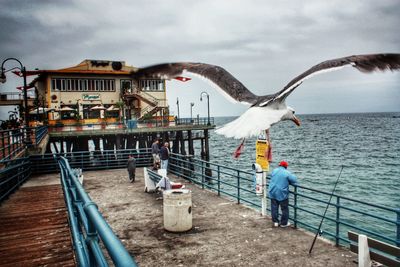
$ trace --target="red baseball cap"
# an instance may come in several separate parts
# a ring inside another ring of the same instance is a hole
[[[281,166],[285,168],[289,167],[288,166],[288,163],[285,161],[281,161],[279,164],[279,166]]]

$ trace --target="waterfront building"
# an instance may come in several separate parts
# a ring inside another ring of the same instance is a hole
[[[75,66],[59,69],[26,71],[26,76],[36,76],[26,89],[34,88],[34,98],[30,98],[28,102],[28,120],[30,127],[26,128],[27,134],[18,131],[20,140],[18,147],[10,145],[16,137],[5,132],[1,139],[5,147],[0,148],[0,159],[15,157],[27,148],[23,145],[28,142],[30,153],[70,153],[81,151],[97,150],[102,156],[104,151],[111,151],[123,149],[149,148],[156,138],[171,142],[171,152],[194,155],[194,140],[200,141],[200,154],[205,160],[209,160],[209,130],[215,127],[213,118],[205,118],[189,119],[170,116],[166,94],[166,81],[162,79],[153,79],[137,78],[132,74],[138,69],[121,61],[91,60],[87,59]],[[20,106],[20,113],[24,111],[23,98],[19,97],[17,101],[11,102]],[[10,104],[11,100],[7,93],[4,97],[3,105]],[[177,80],[186,81],[191,79],[178,76]],[[34,127],[42,124],[49,127]],[[21,71],[14,74],[21,76]],[[28,136],[28,140],[22,140]]]
[[[39,75],[29,84],[35,87],[37,94],[37,102],[44,107],[44,118],[51,125],[59,124],[68,125],[77,124],[112,123],[126,120],[150,118],[154,116],[159,118],[169,115],[165,80],[159,79],[136,79],[132,77],[131,72],[137,69],[135,67],[126,65],[124,61],[92,60],[87,59],[75,66],[71,67],[53,70],[40,70],[31,72]],[[33,111],[32,115],[37,115]]]

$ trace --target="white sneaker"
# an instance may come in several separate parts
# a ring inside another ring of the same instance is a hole
[[[276,227],[278,227],[280,225],[276,222],[274,222],[273,226]]]
[[[285,228],[290,226],[291,225],[289,221],[286,225],[280,225],[280,227]]]

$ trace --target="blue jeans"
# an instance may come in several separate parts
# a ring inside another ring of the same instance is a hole
[[[168,167],[168,159],[166,160],[161,160],[161,169],[166,169],[167,171]]]
[[[278,210],[279,206],[280,206],[282,214],[280,224],[283,225],[287,225],[288,221],[289,213],[289,209],[288,207],[289,201],[288,199],[280,201],[279,201],[275,199],[271,199],[271,209],[272,221],[278,223],[279,223],[278,212]]]

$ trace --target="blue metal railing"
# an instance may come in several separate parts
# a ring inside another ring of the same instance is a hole
[[[38,145],[43,139],[47,134],[48,132],[48,126],[39,126],[34,128],[35,138],[35,145]]]
[[[332,203],[330,205],[324,225],[325,229],[323,233],[329,238],[335,241],[336,245],[349,243],[347,235],[347,231],[352,230],[363,233],[381,240],[387,242],[400,246],[400,209],[386,207],[334,194]],[[176,175],[188,180],[204,188],[217,192],[218,195],[224,195],[235,200],[238,203],[244,203],[255,208],[261,208],[261,199],[255,195],[255,191],[253,188],[253,177],[254,173],[235,169],[186,156],[176,154],[172,154],[170,160],[170,172]],[[295,227],[300,226],[306,229],[314,231],[317,230],[319,222],[322,217],[323,210],[326,206],[331,193],[303,186],[291,187],[290,194],[290,206],[293,210],[292,214],[290,218],[293,222]],[[266,211],[271,211],[268,207]]]
[[[9,130],[4,130],[0,131],[0,161],[5,161],[11,159],[25,149],[25,135],[23,129],[11,129]]]
[[[107,131],[114,131],[117,129],[125,129],[125,124],[122,122],[105,122],[101,123],[87,123],[83,124],[81,123],[69,124],[65,125],[61,123],[59,124],[49,126],[49,132],[70,132],[83,131],[87,132],[94,131],[98,131],[102,130]]]
[[[325,236],[335,241],[337,245],[350,242],[347,238],[347,231],[351,230],[367,234],[372,237],[400,246],[400,209],[382,206],[339,195],[334,193],[323,227]],[[224,166],[189,157],[176,154],[172,154],[170,160],[170,172],[193,182],[204,188],[214,191],[219,195],[223,195],[249,206],[260,209],[261,199],[255,195],[253,188],[253,173]],[[327,204],[330,194],[331,193],[303,186],[290,188],[290,206],[292,210],[290,218],[293,222],[295,227],[301,227],[312,231],[316,230],[321,219],[323,211]],[[65,153],[61,155],[69,159],[71,167],[86,170],[96,170],[118,168],[125,168],[128,154],[136,155],[138,167],[145,166],[150,166],[152,161],[150,151],[146,149],[136,150],[102,151]],[[42,156],[30,156],[32,173],[38,173],[58,172],[57,159],[60,155],[46,154]]]
[[[23,183],[28,179],[31,173],[30,162],[28,158],[22,158],[20,159],[3,161],[4,168],[0,169],[0,203],[5,199],[13,192]]]
[[[132,154],[135,158],[137,167],[141,167],[150,166],[152,163],[151,149],[144,148],[144,149],[113,150],[68,152],[57,154],[51,154],[49,153],[41,155],[33,155],[29,157],[32,163],[32,173],[34,174],[55,173],[59,171],[59,167],[57,161],[60,156],[67,158],[72,168],[79,168],[85,171],[94,170],[111,169],[126,168],[128,156]]]
[[[98,210],[97,206],[90,198],[80,183],[76,174],[71,168],[66,158],[61,157],[59,163],[61,174],[61,179],[64,195],[68,210],[68,216],[70,224],[75,253],[79,266],[109,266],[100,244],[100,240],[111,258],[115,266],[137,266],[134,260],[114,233],[101,214]]]
[[[34,146],[39,144],[48,133],[48,126],[37,126],[39,127],[20,128],[5,130],[0,131],[0,162],[2,162],[13,158],[18,155],[22,152],[28,147]]]
[[[197,118],[197,117],[195,118],[182,118],[176,119],[176,125],[206,125],[211,124],[209,125],[214,125],[214,117],[210,117],[210,121],[209,122],[207,117],[203,117]]]
[[[49,127],[49,132],[63,132],[86,131],[105,131],[109,130],[114,131],[117,129],[119,129],[125,132],[133,131],[137,128],[143,128],[166,127],[174,126],[185,125],[207,125],[214,126],[214,118],[210,116],[210,121],[206,118],[203,117],[199,118],[181,118],[177,119],[173,122],[168,119],[144,119],[138,120],[134,128],[130,128],[128,120],[124,122],[112,122],[96,123],[74,124],[70,124],[66,125],[62,124],[57,124]]]
[[[163,127],[167,127],[171,126],[168,118],[164,118],[166,119],[144,119],[138,120],[137,127],[142,128],[146,128]]]

